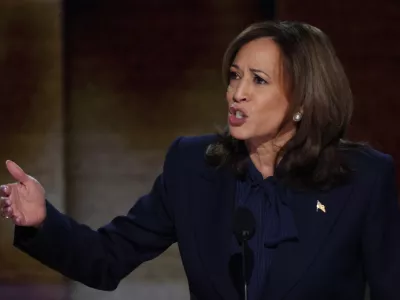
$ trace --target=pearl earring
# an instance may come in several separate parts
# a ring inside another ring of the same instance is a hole
[[[298,122],[301,121],[303,114],[300,112],[298,112],[294,114],[293,119],[294,122]]]

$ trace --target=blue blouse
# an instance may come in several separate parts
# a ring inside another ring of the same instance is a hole
[[[245,207],[253,213],[256,223],[256,228],[254,236],[248,242],[249,249],[246,251],[250,254],[247,259],[248,287],[248,291],[249,299],[253,300],[260,299],[262,294],[276,247],[281,243],[289,240],[296,239],[298,235],[292,213],[288,205],[291,197],[291,193],[276,177],[272,176],[265,179],[249,158],[247,173],[243,180],[237,179],[236,196],[235,203],[237,207]],[[233,244],[230,265],[231,274],[233,282],[241,295],[243,292],[243,285],[241,259],[241,247],[233,235],[232,244]]]

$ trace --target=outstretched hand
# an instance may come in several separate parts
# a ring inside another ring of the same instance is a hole
[[[6,167],[11,175],[17,182],[0,186],[0,209],[3,217],[12,219],[15,224],[21,226],[28,226],[37,227],[41,225],[46,217],[45,196],[45,191],[41,184],[34,178],[28,175],[15,163],[7,159],[6,163]]]

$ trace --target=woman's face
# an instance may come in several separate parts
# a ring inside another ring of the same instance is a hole
[[[237,54],[230,68],[230,80],[226,95],[229,108],[228,117],[228,122],[231,135],[235,138],[241,140],[250,140],[267,141],[276,137],[278,131],[285,116],[288,106],[288,100],[285,94],[282,72],[281,63],[280,49],[272,39],[268,38],[261,38],[252,41],[244,45]],[[292,122],[289,129],[294,129],[294,125]],[[288,129],[286,125],[285,132]]]

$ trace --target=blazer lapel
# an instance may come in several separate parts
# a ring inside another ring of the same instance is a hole
[[[195,233],[195,237],[200,258],[213,283],[214,287],[223,299],[230,300],[238,299],[238,295],[230,279],[228,266],[230,255],[232,232],[232,211],[234,202],[235,190],[235,178],[228,170],[221,169],[219,170],[208,170],[208,172],[201,175],[202,178],[196,178],[202,183],[197,182],[193,183],[196,193],[196,199],[193,203],[192,210],[192,219],[194,223]]]
[[[349,199],[353,186],[347,185],[345,186],[336,188],[326,193],[297,193],[290,205],[298,231],[299,241],[293,242],[287,242],[279,245],[274,256],[269,273],[269,279],[266,286],[265,294],[265,299],[275,300],[282,299],[300,280],[309,267],[313,262],[325,240],[329,238],[329,233]],[[317,200],[325,207],[325,213],[319,208],[317,212]]]

